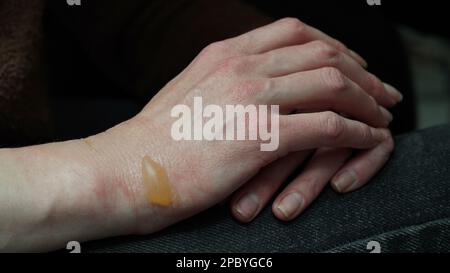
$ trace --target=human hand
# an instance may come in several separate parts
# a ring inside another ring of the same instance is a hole
[[[367,166],[368,161],[381,151],[391,151],[392,139],[387,130],[377,129],[387,127],[392,117],[385,108],[395,105],[402,97],[398,92],[387,86],[363,68],[364,61],[337,41],[295,19],[284,19],[240,36],[208,46],[185,70],[158,93],[141,113],[122,127],[133,131],[134,146],[125,144],[127,157],[120,167],[135,176],[121,174],[133,190],[137,216],[137,233],[148,233],[194,214],[222,200],[241,186],[246,185],[237,193],[255,189],[261,199],[258,210],[267,202],[284,177],[300,164],[313,149],[328,147],[340,147],[362,149],[371,149],[350,162],[348,166],[366,170],[352,189],[366,181],[384,162],[387,156],[376,156],[376,164]],[[202,97],[204,103],[220,105],[280,105],[280,145],[278,150],[271,152],[261,152],[258,141],[175,141],[170,134],[173,121],[169,110],[178,105],[193,106],[193,97]],[[141,175],[142,158],[147,157],[158,162],[167,174],[171,192],[176,196],[170,205],[174,210],[164,207],[151,205],[146,198]],[[335,150],[327,148],[318,151],[309,168],[298,180],[304,181],[305,174],[321,172],[316,183],[311,179],[301,187],[309,190],[309,202],[318,194],[326,181],[339,169],[349,156],[350,150]],[[170,212],[168,217],[157,226],[146,220],[150,211],[162,215]],[[119,139],[124,139],[118,134],[120,126],[109,133]],[[292,183],[286,192],[298,189],[298,183]],[[275,180],[266,179],[265,173],[276,174]],[[280,219],[288,219],[278,210],[273,210]]]
[[[272,163],[263,169],[248,182],[234,193],[230,201],[231,211],[235,218],[242,222],[251,222],[269,202],[287,179],[302,165],[302,171],[294,177],[274,200],[272,210],[276,217],[286,221],[294,219],[312,203],[329,181],[335,190],[342,193],[353,191],[363,186],[379,171],[388,160],[390,155],[394,148],[394,140],[387,129],[389,137],[374,148],[359,152],[344,148],[337,149],[323,148],[316,150],[294,152]],[[349,69],[350,65],[343,63],[351,57],[364,68],[368,65],[360,56],[347,50],[343,44],[321,33],[320,37],[316,36],[317,41],[308,44],[312,47],[298,47],[297,51],[293,51],[290,58],[298,58],[300,62],[305,62],[304,67],[308,68],[310,58],[314,58],[317,65],[331,66],[337,68],[369,94],[376,99],[379,104],[388,107],[392,106],[401,101],[402,97],[401,93],[389,84],[384,84],[385,93],[375,77],[361,68],[352,65],[353,69]],[[392,116],[382,108],[387,120],[391,122]],[[309,28],[301,23],[297,22],[301,26]],[[317,51],[323,53],[315,55]],[[348,107],[355,107],[349,103]]]

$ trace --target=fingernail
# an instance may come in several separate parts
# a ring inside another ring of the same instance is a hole
[[[362,55],[360,55],[354,51],[353,50],[349,50],[351,55],[352,55],[352,57],[356,59],[364,68],[367,68],[368,66],[368,64],[365,59],[360,56]]]
[[[304,201],[303,197],[299,194],[295,192],[293,192],[284,197],[280,202],[277,207],[278,210],[284,215],[286,219],[289,219],[293,217],[301,208]]]
[[[251,193],[241,197],[237,204],[235,208],[236,212],[240,214],[242,217],[248,220],[253,218],[256,214],[259,208],[259,199],[257,195],[255,194]]]
[[[393,115],[385,108],[381,106],[379,107],[381,112],[384,117],[388,122],[389,123],[391,123],[393,119]]]
[[[385,88],[389,95],[397,102],[401,102],[403,100],[403,96],[400,91],[399,91],[394,87],[386,83],[384,83]]]
[[[349,191],[352,187],[357,181],[357,176],[355,172],[350,170],[345,170],[347,171],[344,171],[334,178],[332,182],[337,191],[342,193],[345,192]]]

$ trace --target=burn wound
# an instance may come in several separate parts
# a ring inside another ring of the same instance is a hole
[[[146,197],[149,203],[162,206],[170,206],[173,201],[173,194],[166,171],[164,170],[162,166],[157,163],[147,156],[145,156],[142,161],[142,179]]]

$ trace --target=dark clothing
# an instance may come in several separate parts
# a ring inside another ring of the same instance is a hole
[[[0,5],[0,147],[27,145],[51,140],[51,125],[47,94],[43,79],[45,70],[42,66],[42,17],[44,6],[44,0],[1,0]]]

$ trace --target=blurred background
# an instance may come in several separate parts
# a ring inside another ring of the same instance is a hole
[[[431,126],[450,122],[450,36],[448,10],[444,1],[384,1],[385,7],[385,14],[394,22],[403,42],[411,68],[410,72],[412,77],[413,89],[416,96],[417,124],[417,128],[426,128]]]
[[[417,126],[419,129],[450,122],[450,41],[448,36],[424,32],[407,25],[402,24],[397,26],[399,32],[407,50],[407,56],[411,65],[411,69],[413,88],[416,96]]]

